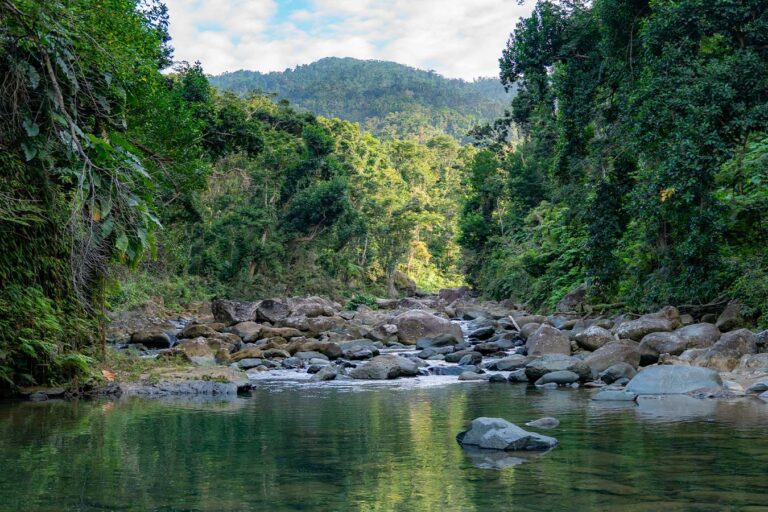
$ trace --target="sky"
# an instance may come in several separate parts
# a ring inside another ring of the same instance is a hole
[[[479,76],[498,76],[498,58],[519,17],[530,14],[534,1],[520,6],[516,0],[165,0],[170,13],[170,30],[175,50],[175,60],[200,61],[207,73],[214,74],[242,69],[262,71],[280,71],[330,56],[388,60],[423,69],[432,69],[447,77],[470,80]]]

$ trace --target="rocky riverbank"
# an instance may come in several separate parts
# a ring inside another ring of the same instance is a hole
[[[754,395],[768,402],[768,331],[756,333],[742,327],[737,308],[729,306],[716,317],[697,318],[669,306],[647,316],[588,314],[568,296],[551,316],[536,315],[513,303],[475,300],[463,289],[447,289],[434,296],[377,301],[376,306],[346,310],[341,304],[319,297],[273,299],[251,302],[220,300],[198,305],[188,316],[171,318],[151,309],[114,316],[109,332],[111,348],[139,361],[154,361],[151,370],[131,376],[121,375],[106,389],[111,392],[155,396],[196,394],[227,395],[246,390],[263,378],[293,378],[314,381],[362,381],[441,376],[460,381],[486,381],[490,383],[517,383],[548,389],[584,387],[601,388],[595,400],[634,400],[638,395],[687,394],[703,397],[734,397]]]

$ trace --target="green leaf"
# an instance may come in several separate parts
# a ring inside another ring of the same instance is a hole
[[[34,137],[38,135],[40,131],[39,126],[35,122],[28,118],[25,118],[22,125],[26,132],[29,137]]]
[[[21,146],[25,156],[25,160],[28,162],[35,158],[37,154],[37,148],[22,141]]]
[[[129,245],[129,241],[127,236],[125,234],[121,234],[117,239],[115,243],[115,247],[120,251],[124,253],[127,251]]]

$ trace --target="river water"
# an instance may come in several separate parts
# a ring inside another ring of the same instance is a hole
[[[521,385],[454,382],[456,378],[420,378],[383,385],[261,381],[253,393],[225,401],[124,399],[109,401],[0,403],[0,511],[120,510],[199,511],[543,511],[566,510],[678,511],[768,510],[768,406],[755,398],[732,401],[699,400],[685,397],[642,400],[639,404],[592,402],[588,390],[534,390]],[[561,444],[550,452],[524,460],[514,456],[464,452],[453,438],[477,416],[502,417],[519,424],[544,416],[558,417],[562,425],[545,433],[557,437]]]

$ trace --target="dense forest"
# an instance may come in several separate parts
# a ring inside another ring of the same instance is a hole
[[[0,328],[0,386],[62,381],[86,371],[100,355],[106,311],[133,307],[158,295],[170,308],[216,296],[240,298],[316,293],[359,301],[416,287],[429,291],[469,282],[487,297],[515,299],[541,309],[551,308],[565,293],[586,282],[591,299],[640,311],[662,304],[700,303],[722,298],[738,299],[751,322],[766,324],[768,311],[768,6],[759,0],[651,2],[642,0],[542,1],[517,24],[500,59],[501,84],[485,80],[468,83],[390,63],[329,59],[281,73],[230,73],[214,79],[215,89],[199,64],[173,63],[166,6],[156,0],[0,0]],[[501,86],[517,92],[505,98]]]
[[[288,100],[296,106],[326,117],[337,117],[361,124],[365,129],[385,138],[402,137],[416,137],[424,140],[438,133],[445,133],[462,140],[475,125],[495,120],[503,115],[511,97],[496,78],[479,78],[472,82],[445,78],[435,72],[420,70],[392,62],[359,60],[350,58],[325,58],[316,62],[280,72],[263,73],[242,70],[211,77],[211,83],[218,88],[244,94],[255,90],[273,94]]]
[[[551,307],[568,291],[585,282],[594,301],[625,304],[638,310],[661,304],[703,303],[720,298],[738,299],[755,322],[768,323],[768,44],[768,6],[763,0],[650,2],[646,0],[597,0],[593,1],[538,2],[531,16],[518,23],[500,59],[500,76],[505,86],[519,86],[509,117],[482,129],[484,147],[475,157],[470,169],[471,192],[463,210],[461,240],[471,281],[490,296],[515,298]],[[506,144],[506,132],[514,125],[522,137],[514,145]]]
[[[456,230],[462,196],[459,176],[475,150],[436,130],[423,140],[377,139],[346,120],[326,119],[257,93],[238,95],[213,90],[200,66],[181,63],[164,75],[160,71],[171,66],[167,13],[162,3],[92,0],[77,2],[2,2],[2,127],[0,141],[3,172],[0,211],[0,275],[4,284],[0,297],[0,379],[7,384],[66,378],[88,368],[106,310],[129,308],[158,296],[171,308],[218,295],[243,298],[310,293],[369,300],[370,294],[393,295],[400,289],[434,289],[462,283]]]

